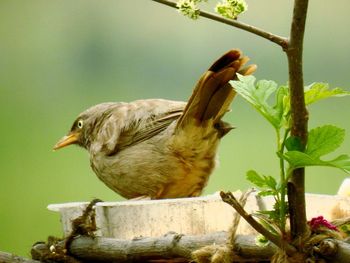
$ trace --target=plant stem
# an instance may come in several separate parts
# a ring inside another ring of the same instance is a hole
[[[264,38],[282,47],[283,51],[284,49],[285,51],[288,46],[288,39],[271,33],[264,30],[247,24],[236,20],[230,19],[228,19],[212,13],[200,10],[200,16],[216,21],[235,27],[254,34]],[[174,8],[177,8],[175,2],[167,0],[151,0]]]
[[[286,192],[286,187],[287,183],[286,181],[284,160],[281,156],[283,155],[285,146],[285,142],[287,138],[290,131],[289,129],[285,129],[284,134],[282,141],[281,142],[280,135],[280,131],[276,130],[277,134],[279,159],[280,159],[280,182],[281,186],[280,195],[280,208],[279,206],[280,212],[280,224],[281,231],[283,236],[285,236],[286,216],[286,209],[287,209],[285,204]]]
[[[304,148],[307,141],[307,131],[308,113],[305,106],[304,93],[304,87],[302,61],[303,41],[308,4],[308,0],[295,0],[289,45],[286,51],[288,59],[290,92],[291,96],[291,121],[292,119],[291,135],[300,138],[300,139]],[[288,184],[288,196],[290,217],[291,229],[291,234],[293,239],[304,236],[308,230],[307,227],[305,203],[305,168],[300,168],[294,170]]]

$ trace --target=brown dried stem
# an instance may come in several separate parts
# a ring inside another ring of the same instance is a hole
[[[288,254],[292,254],[296,252],[295,248],[287,243],[279,236],[274,234],[269,231],[262,225],[254,219],[252,215],[248,214],[241,205],[236,199],[230,191],[226,193],[222,191],[220,193],[222,200],[232,206],[237,212],[239,214],[257,231],[263,235],[269,240],[273,243],[280,248],[285,250]]]

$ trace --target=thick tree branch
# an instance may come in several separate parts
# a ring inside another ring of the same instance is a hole
[[[295,0],[289,45],[286,51],[288,59],[290,92],[291,96],[291,110],[292,124],[291,135],[300,139],[304,148],[307,142],[308,126],[308,113],[305,106],[304,93],[304,86],[302,62],[303,44],[305,26],[308,4],[308,0]],[[305,174],[304,167],[293,171],[292,175],[288,183],[288,196],[290,216],[291,226],[291,233],[293,238],[302,237],[306,234],[308,229],[307,227],[305,201],[305,184],[304,180]]]
[[[238,28],[264,38],[282,47],[283,51],[284,49],[285,51],[288,46],[288,40],[285,38],[271,33],[256,27],[234,20],[225,18],[212,13],[200,10],[200,16],[219,22]],[[174,8],[177,8],[175,2],[167,0],[151,0]]]
[[[3,263],[41,263],[41,261],[33,260],[29,259],[9,253],[0,251],[0,262]]]

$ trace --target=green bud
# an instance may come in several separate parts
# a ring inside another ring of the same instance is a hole
[[[248,9],[248,6],[245,0],[223,0],[223,2],[217,4],[215,10],[218,13],[222,16],[231,19],[236,19],[238,15],[244,12]]]
[[[260,247],[264,247],[266,246],[270,243],[269,241],[266,237],[261,234],[260,234],[256,236],[255,240],[255,244]]]
[[[180,13],[184,14],[183,15],[195,20],[199,18],[200,11],[196,4],[200,2],[202,0],[179,0],[176,5]]]

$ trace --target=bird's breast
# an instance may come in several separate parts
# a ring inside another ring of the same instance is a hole
[[[196,133],[188,132],[174,134],[173,130],[169,129],[150,139],[123,149],[112,156],[107,156],[100,151],[94,152],[90,152],[90,159],[92,168],[96,174],[106,185],[126,198],[133,198],[141,196],[149,196],[154,199],[199,196],[206,185],[209,177],[215,167],[216,161],[216,153],[218,138],[210,136],[206,138]]]

